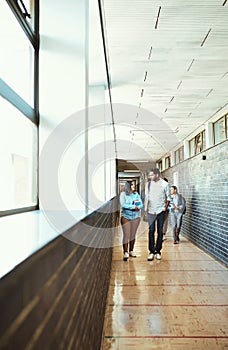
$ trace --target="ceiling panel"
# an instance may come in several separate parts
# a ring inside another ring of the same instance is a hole
[[[213,116],[228,102],[228,2],[213,0],[204,1],[174,0],[170,1],[166,0],[155,1],[147,0],[103,0],[103,7],[105,22],[105,30],[109,61],[109,66],[112,88],[111,92],[113,104],[127,104],[135,107],[134,111],[125,116],[118,108],[114,110],[114,120],[116,124],[127,122],[129,128],[125,127],[126,138],[130,143],[128,152],[124,152],[126,157],[142,158],[141,150],[137,151],[137,147],[133,147],[132,143],[143,145],[142,137],[135,136],[129,139],[130,130],[135,126],[139,127],[146,140],[151,136],[155,137],[152,157],[161,158],[168,147],[175,147],[174,142],[170,143],[165,139],[163,134],[154,130],[156,124],[160,130],[159,120],[162,120],[163,126],[171,130],[168,139],[174,130],[179,126],[179,131],[173,135],[176,145]],[[117,132],[117,146],[119,137],[123,138],[125,134]],[[121,147],[117,147],[117,151],[121,152]]]

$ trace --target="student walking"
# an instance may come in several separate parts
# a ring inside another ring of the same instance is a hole
[[[140,211],[143,207],[143,203],[139,194],[135,189],[135,181],[127,181],[125,184],[124,191],[120,193],[121,216],[121,224],[123,232],[123,261],[127,261],[129,257],[136,257],[136,254],[134,252],[135,238],[136,234],[140,221]]]
[[[145,188],[145,211],[148,211],[149,237],[149,252],[148,261],[153,260],[155,254],[158,260],[162,259],[161,258],[161,254],[163,234],[163,226],[165,217],[165,213],[167,209],[169,202],[169,187],[168,183],[161,178],[160,170],[157,168],[152,168],[149,174],[150,180]],[[157,224],[157,238],[155,243],[155,241],[155,221]]]
[[[180,194],[178,193],[177,189],[178,188],[174,185],[170,187],[170,194],[171,192],[169,208],[171,218],[171,222],[172,230],[173,234],[174,244],[178,244],[180,239],[179,240],[180,229],[181,231],[182,219],[183,213],[185,212],[186,204],[185,198]]]
[[[168,227],[169,216],[169,212],[168,207],[166,211],[165,210],[165,215],[163,227],[163,241],[166,240],[166,236]],[[164,178],[162,179],[168,183],[168,179],[166,178]]]

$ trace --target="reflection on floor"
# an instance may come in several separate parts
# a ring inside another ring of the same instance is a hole
[[[135,248],[136,258],[131,258],[126,262],[122,260],[122,247],[118,246],[114,248],[111,280],[107,304],[103,337],[102,350],[126,350],[135,349],[139,350],[164,349],[181,350],[206,349],[228,349],[228,269],[198,248],[182,236],[179,245],[174,245],[171,234],[167,234],[167,240],[163,241],[162,260],[147,261],[148,252],[147,247],[147,230],[137,238]]]

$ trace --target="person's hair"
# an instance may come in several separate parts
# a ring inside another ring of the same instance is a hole
[[[174,185],[173,185],[169,188],[173,188],[177,193],[177,187]]]
[[[152,172],[155,174],[158,174],[160,177],[161,174],[159,169],[157,168],[153,168],[149,171]]]
[[[163,180],[167,182],[168,182],[168,179],[164,177]]]
[[[128,195],[131,193],[131,185],[133,181],[126,181],[124,188],[124,190],[127,196]]]

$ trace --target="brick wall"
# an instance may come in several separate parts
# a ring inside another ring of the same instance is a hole
[[[0,308],[1,312],[0,323],[0,349],[21,350],[35,349],[56,350],[61,349],[100,350],[107,295],[110,279],[110,275],[112,256],[111,235],[107,235],[105,231],[99,230],[100,227],[109,228],[116,224],[118,213],[115,208],[115,201],[111,201],[103,207],[104,212],[95,212],[76,226],[70,229],[65,235],[61,235],[30,257],[2,279],[0,283]],[[73,237],[78,234],[83,236],[85,245],[73,243]],[[87,245],[92,241],[99,242],[98,246],[104,245],[105,249]],[[67,237],[67,233],[71,237],[70,241]]]
[[[173,173],[178,171],[179,187],[179,191],[186,198],[187,204],[187,211],[184,217],[182,229],[182,234],[226,265],[228,265],[228,168],[227,153],[228,155],[227,141],[224,142],[209,149],[203,154],[206,155],[206,160],[202,160],[202,154],[193,157],[165,171],[162,175],[168,178],[170,185],[173,181]]]

